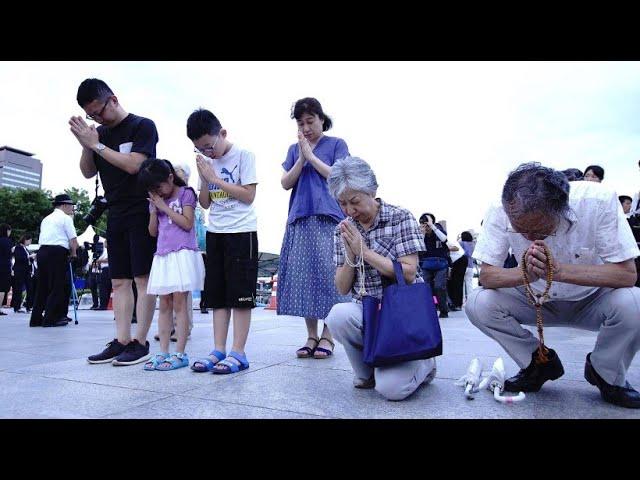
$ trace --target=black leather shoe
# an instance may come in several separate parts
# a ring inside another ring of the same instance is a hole
[[[535,360],[538,352],[537,348],[532,354],[532,360],[528,367],[520,370],[518,374],[510,378],[505,381],[505,391],[510,392],[537,392],[547,380],[555,380],[564,374],[564,370],[559,358],[554,350],[549,348],[547,356],[549,361],[544,364],[536,364]]]
[[[627,381],[624,387],[611,385],[605,382],[595,370],[590,361],[591,352],[586,357],[584,372],[585,379],[591,384],[597,386],[600,391],[602,399],[609,403],[628,408],[640,408],[640,393],[634,389]]]

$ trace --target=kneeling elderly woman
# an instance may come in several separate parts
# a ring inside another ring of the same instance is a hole
[[[402,400],[414,392],[421,384],[430,382],[435,376],[435,362],[433,358],[406,362],[374,369],[363,363],[363,309],[360,292],[363,285],[367,295],[382,298],[383,286],[395,282],[395,275],[392,260],[400,261],[406,283],[423,282],[418,270],[418,252],[425,250],[424,240],[415,217],[406,209],[388,204],[375,196],[378,186],[374,172],[366,162],[356,157],[347,157],[333,164],[328,180],[329,193],[335,198],[348,218],[339,223],[334,234],[334,258],[336,265],[335,283],[340,294],[351,294],[352,302],[335,304],[325,320],[336,340],[343,345],[355,374],[354,383],[355,388],[374,388],[388,400]],[[364,260],[364,279],[361,275],[360,269],[350,266],[358,263],[361,256]]]

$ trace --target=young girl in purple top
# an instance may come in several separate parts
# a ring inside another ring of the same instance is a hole
[[[305,317],[308,338],[304,346],[297,350],[297,357],[323,359],[332,355],[335,344],[326,323],[319,338],[318,333],[318,319],[324,319],[335,303],[350,301],[350,297],[339,295],[334,284],[335,266],[333,262],[333,237],[336,226],[345,217],[335,199],[329,194],[326,181],[334,162],[349,155],[348,147],[343,139],[323,135],[332,125],[331,119],[324,113],[321,104],[314,98],[304,98],[297,101],[292,109],[291,118],[297,120],[297,142],[290,146],[283,167],[285,171],[280,182],[285,190],[292,189],[289,205],[289,214],[280,256],[277,296],[277,314]]]
[[[155,159],[147,159],[142,163],[138,176],[138,182],[149,194],[150,211],[149,232],[154,237],[158,237],[157,247],[148,281],[147,294],[160,295],[159,331],[161,352],[153,356],[151,360],[144,365],[144,370],[156,370],[165,371],[189,366],[189,360],[185,350],[189,329],[187,296],[192,290],[202,290],[204,281],[204,264],[197,247],[194,225],[194,212],[197,200],[195,192],[177,175],[171,163],[167,160]],[[169,354],[170,333],[172,329],[174,311],[176,318],[175,327],[177,339],[175,352]]]

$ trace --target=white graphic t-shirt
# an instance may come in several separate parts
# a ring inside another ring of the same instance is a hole
[[[237,233],[257,231],[257,218],[253,204],[247,204],[231,196],[214,184],[209,184],[209,196],[212,202],[209,211],[209,220],[207,230],[213,233]],[[254,154],[246,150],[241,149],[234,145],[225,155],[218,159],[212,159],[205,157],[216,173],[216,175],[226,182],[241,185],[257,184],[257,180]],[[199,178],[198,190],[200,190],[202,178]]]

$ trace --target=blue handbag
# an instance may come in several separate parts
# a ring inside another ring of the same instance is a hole
[[[442,335],[431,289],[427,283],[406,284],[400,263],[393,260],[397,283],[390,285],[383,289],[383,296],[381,301],[374,297],[366,296],[362,297],[363,309],[363,347],[364,363],[372,367],[379,367],[414,360],[431,358],[442,354]]]
[[[430,271],[439,271],[448,268],[449,264],[447,258],[441,257],[427,257],[421,260],[420,266],[423,270]]]

